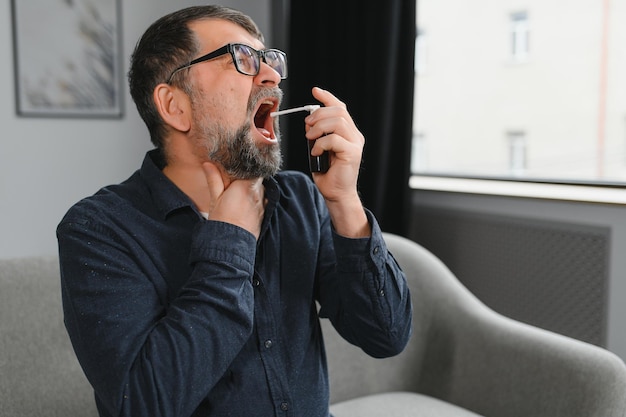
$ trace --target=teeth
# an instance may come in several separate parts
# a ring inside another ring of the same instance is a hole
[[[257,112],[265,114],[273,108],[274,104],[274,102],[270,100],[266,100],[264,101],[263,101],[259,104]],[[264,106],[268,106],[270,107],[265,107],[264,109]]]

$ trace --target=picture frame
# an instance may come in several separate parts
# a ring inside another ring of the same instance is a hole
[[[120,0],[11,0],[13,31],[16,112],[19,117],[70,117],[121,118],[123,114],[122,74],[120,61],[121,33]]]

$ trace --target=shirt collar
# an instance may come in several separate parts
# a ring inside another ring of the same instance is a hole
[[[151,193],[153,202],[156,208],[165,220],[172,212],[180,209],[189,207],[197,212],[195,206],[188,196],[181,191],[177,186],[166,177],[162,170],[165,166],[165,160],[160,150],[155,149],[148,152],[145,157],[139,173],[145,181]]]

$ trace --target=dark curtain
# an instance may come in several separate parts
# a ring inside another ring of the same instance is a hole
[[[408,220],[410,158],[414,81],[414,54],[416,23],[416,0],[390,0],[374,2],[366,1],[317,0],[313,1],[291,1],[288,9],[289,25],[287,33],[287,44],[289,64],[289,76],[286,82],[286,104],[283,108],[312,104],[311,87],[316,86],[329,90],[347,104],[350,113],[366,139],[359,188],[364,203],[377,217],[383,230],[406,236]],[[283,128],[283,137],[288,141],[285,152],[285,168],[308,172],[306,142],[297,142],[304,134],[303,124],[293,115]]]

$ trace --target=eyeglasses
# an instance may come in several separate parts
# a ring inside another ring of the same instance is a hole
[[[183,69],[191,67],[193,65],[213,59],[229,53],[231,54],[236,70],[243,75],[255,76],[259,73],[261,65],[261,59],[279,74],[282,80],[287,78],[287,62],[285,53],[277,49],[273,49],[257,50],[247,45],[238,43],[230,43],[214,51],[193,60],[179,67],[172,72],[167,81],[168,85],[176,73]]]

